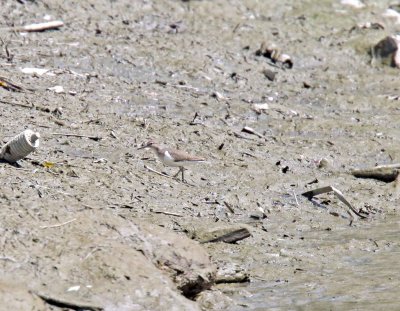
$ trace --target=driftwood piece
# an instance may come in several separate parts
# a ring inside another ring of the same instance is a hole
[[[367,178],[376,179],[385,182],[392,182],[396,180],[399,174],[400,170],[400,164],[390,164],[388,165],[382,165],[370,168],[364,169],[356,169],[351,171],[350,173],[354,176],[358,178]]]
[[[252,128],[247,126],[245,126],[242,130],[242,132],[249,133],[247,134],[252,134],[258,136],[259,138],[263,138],[265,136],[263,135],[260,133],[259,133]]]
[[[92,305],[87,303],[76,301],[69,301],[62,299],[54,297],[41,293],[35,293],[35,294],[47,303],[54,306],[62,308],[66,308],[74,310],[83,310],[96,311],[100,311],[104,310],[104,308],[99,306]]]
[[[24,90],[23,87],[16,84],[5,78],[0,76],[0,86],[6,89],[7,90],[16,92],[20,92]]]
[[[39,32],[47,30],[56,29],[60,28],[60,27],[64,26],[64,23],[61,21],[52,21],[48,22],[40,23],[26,25],[18,29],[19,31],[24,32]]]
[[[85,135],[69,133],[50,133],[50,135],[61,136],[71,137],[86,138],[96,141],[102,140],[101,139],[101,137],[97,136],[89,135]]]
[[[250,237],[251,235],[248,229],[246,228],[242,228],[240,229],[236,229],[230,232],[224,234],[215,238],[210,239],[203,242],[204,243],[217,242],[234,243],[243,239]]]
[[[338,199],[344,203],[352,212],[361,218],[368,218],[365,216],[360,214],[347,200],[344,196],[341,191],[332,186],[326,186],[302,193],[302,195],[306,197],[310,200],[315,196],[325,193],[330,192],[334,192]]]
[[[165,215],[179,217],[183,217],[183,215],[171,212],[164,211],[160,210],[154,210],[156,211],[151,211],[157,214],[163,214]]]
[[[243,274],[238,274],[231,276],[222,276],[217,278],[216,280],[216,284],[227,283],[243,283],[250,282],[250,278],[248,274],[242,273]]]

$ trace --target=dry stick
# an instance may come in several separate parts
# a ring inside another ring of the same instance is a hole
[[[171,176],[169,176],[163,173],[157,171],[145,165],[143,166],[148,170],[157,174],[161,176],[168,177],[166,178],[171,178]]]
[[[40,32],[46,30],[57,29],[60,27],[64,26],[64,23],[61,21],[51,21],[49,22],[39,23],[27,25],[20,28],[15,29],[15,30],[23,32]]]
[[[2,256],[1,258],[0,256],[0,260],[9,261],[16,263],[17,263],[17,259],[16,261],[14,258],[6,256]]]
[[[49,225],[47,227],[47,225],[39,227],[42,229],[50,228],[54,228],[59,227],[65,225],[74,221],[76,221],[76,218],[75,218],[73,219],[72,219],[63,223],[53,225]]]
[[[40,190],[38,188],[48,189],[52,189],[52,188],[45,186],[38,185],[34,185],[34,189]],[[67,196],[72,196],[72,194],[65,192],[56,190],[57,193]]]
[[[1,86],[9,90],[10,90],[14,91],[19,92],[23,91],[23,87],[16,84],[12,82],[11,82],[5,78],[0,76],[0,86]]]
[[[101,250],[102,248],[101,246],[97,246],[93,248],[85,257],[81,259],[82,261],[82,262],[89,258],[90,256],[96,252]]]
[[[200,243],[220,242],[230,243],[234,243],[243,239],[247,238],[251,236],[250,232],[245,228],[241,228],[217,237],[202,242]]]
[[[102,307],[89,304],[82,302],[72,301],[68,301],[50,296],[45,294],[36,292],[35,294],[47,303],[61,308],[67,308],[75,310],[82,310],[97,311],[101,311],[105,309]]]
[[[243,132],[250,134],[256,135],[257,137],[262,138],[265,136],[263,135],[260,133],[259,133],[250,127],[246,126],[242,129],[242,133]]]
[[[224,204],[231,213],[234,214],[235,212],[231,206],[228,202],[225,201],[223,202]]]
[[[28,105],[12,102],[1,100],[0,99],[0,103],[7,104],[9,105],[21,107],[31,109],[35,109],[41,111],[50,113],[51,112],[49,108],[41,106],[33,105]]]
[[[159,214],[163,214],[171,216],[182,217],[183,217],[183,215],[175,213],[169,212],[158,210],[157,211],[153,211],[154,213]]]
[[[102,209],[102,207],[94,207],[90,205],[86,204],[82,204],[85,208],[94,209],[92,210]]]
[[[50,133],[50,135],[56,135],[61,136],[74,137],[87,138],[98,141],[99,140],[102,138],[98,136],[83,135],[79,134],[65,133]]]
[[[0,103],[11,105],[22,107],[27,108],[34,108],[34,106],[31,106],[23,104],[10,102],[2,100],[0,100]]]
[[[248,140],[253,140],[255,139],[248,137],[244,137],[246,136],[239,134],[241,133],[235,132],[232,133],[236,136],[235,137]]]
[[[297,196],[294,190],[293,189],[293,193],[296,201],[297,206],[299,206],[299,202],[298,201]]]

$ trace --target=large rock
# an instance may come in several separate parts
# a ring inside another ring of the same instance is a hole
[[[2,280],[0,283],[0,300],[1,310],[8,310],[31,311],[42,311],[49,310],[46,306],[44,302],[37,296],[28,290],[24,285],[15,283],[16,282]]]
[[[0,274],[2,278],[11,277],[18,269],[17,280],[29,285],[31,290],[45,298],[48,302],[59,301],[68,304],[84,305],[107,310],[199,310],[198,305],[189,299],[204,289],[209,288],[215,279],[215,268],[210,262],[208,255],[198,243],[162,228],[124,219],[110,212],[98,210],[95,218],[92,211],[81,212],[75,221],[59,227],[41,229],[39,226],[28,230],[22,225],[8,234],[10,247],[6,250],[9,258],[17,258],[15,261],[7,261]],[[18,258],[30,258],[25,261]],[[3,306],[8,306],[7,301]],[[16,310],[19,308],[7,308]]]

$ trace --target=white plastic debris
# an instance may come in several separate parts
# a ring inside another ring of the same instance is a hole
[[[12,163],[22,159],[32,152],[36,150],[39,146],[39,142],[40,134],[28,129],[13,138],[1,148],[0,153],[0,158]]]
[[[21,71],[26,74],[34,74],[39,75],[39,76],[44,74],[48,72],[49,70],[50,69],[38,68],[22,68]]]
[[[361,9],[365,7],[365,4],[359,0],[342,0],[341,3],[343,5],[345,5],[350,6],[356,9]]]
[[[256,104],[252,104],[251,108],[257,113],[260,114],[264,111],[268,110],[269,108],[269,107],[268,103],[254,103]]]
[[[77,286],[73,286],[67,289],[67,292],[75,291],[79,291],[80,287],[80,285],[75,285]]]
[[[47,90],[54,91],[56,93],[65,93],[63,86],[59,85],[56,85],[56,86],[48,88]]]

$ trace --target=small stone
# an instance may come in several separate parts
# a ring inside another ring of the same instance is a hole
[[[325,168],[329,166],[329,161],[325,158],[323,158],[319,160],[317,165],[319,169],[320,168]]]

